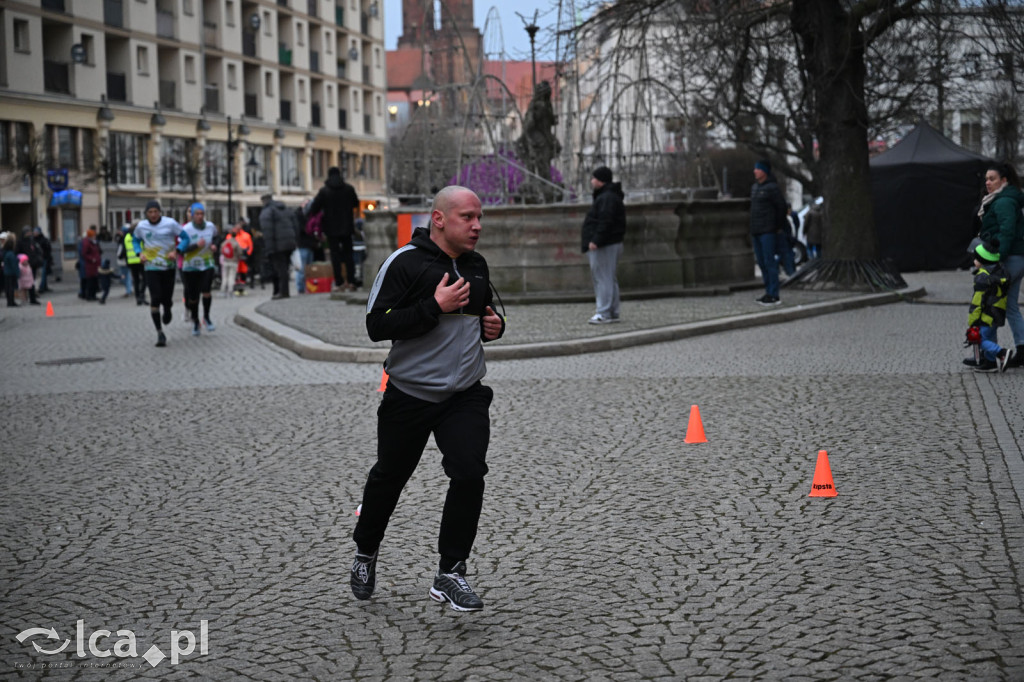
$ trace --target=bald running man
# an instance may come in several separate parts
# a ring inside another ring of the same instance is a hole
[[[477,194],[463,187],[452,186],[442,189],[433,200],[429,228],[416,228],[409,243],[388,256],[374,280],[367,306],[367,330],[372,341],[391,339],[393,344],[384,366],[390,378],[378,411],[378,452],[364,489],[361,512],[353,536],[358,549],[351,570],[350,586],[357,599],[369,599],[374,592],[379,548],[402,491],[417,466],[431,432],[443,457],[441,463],[449,481],[438,540],[439,564],[429,596],[457,611],[480,611],[484,604],[466,580],[466,562],[472,550],[482,506],[490,430],[489,407],[494,393],[480,382],[486,372],[482,343],[500,338],[505,330],[504,319],[494,312],[487,263],[475,250],[481,231],[482,206]]]

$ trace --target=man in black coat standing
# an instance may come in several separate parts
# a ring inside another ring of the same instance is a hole
[[[307,209],[307,215],[311,216],[322,210],[321,225],[328,242],[335,286],[350,290],[355,289],[358,285],[354,280],[353,240],[354,222],[354,212],[358,207],[359,201],[354,188],[343,181],[339,167],[331,167],[324,185]],[[345,265],[344,275],[341,265]]]
[[[776,257],[778,240],[783,239],[782,226],[787,223],[786,212],[786,203],[775,177],[772,173],[770,162],[766,160],[760,160],[754,164],[754,173],[755,180],[751,192],[750,215],[750,228],[753,248],[765,287],[765,294],[755,301],[762,306],[775,306],[780,304],[778,263]]]
[[[596,313],[587,321],[591,324],[616,323],[620,321],[620,295],[616,272],[618,261],[622,253],[626,222],[623,191],[619,182],[613,182],[612,171],[603,165],[594,171],[591,178],[591,185],[593,189],[593,203],[584,220],[581,233],[582,252],[587,254],[595,290]]]
[[[278,201],[274,201],[271,194],[266,194],[261,197],[264,206],[259,217],[260,228],[263,235],[267,256],[274,275],[272,299],[289,298],[288,274],[291,256],[296,247],[297,220],[294,211],[290,210]]]

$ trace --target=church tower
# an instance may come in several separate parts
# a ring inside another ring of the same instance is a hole
[[[433,41],[435,21],[434,14],[434,0],[402,0],[402,33],[397,42],[397,48],[423,48]]]

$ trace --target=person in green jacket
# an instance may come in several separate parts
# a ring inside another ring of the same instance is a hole
[[[1008,278],[1007,291],[1006,321],[1012,332],[1016,352],[1011,366],[1024,366],[1024,318],[1019,307],[1019,296],[1024,273],[1024,204],[1024,194],[1021,190],[1019,178],[1014,168],[1007,163],[992,163],[986,170],[985,179],[986,195],[983,199],[978,214],[981,220],[980,238],[985,241],[997,240],[999,244],[1000,262]]]

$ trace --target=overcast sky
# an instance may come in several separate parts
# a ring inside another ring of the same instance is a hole
[[[553,48],[546,55],[542,48],[544,43],[549,42],[558,22],[557,0],[517,0],[499,5],[492,0],[474,0],[474,21],[478,29],[484,34],[485,50],[489,53],[497,53],[500,46],[497,31],[490,28],[484,33],[485,24],[490,10],[494,6],[500,16],[500,25],[506,54],[512,59],[530,60],[530,42],[522,20],[517,12],[532,21],[534,12],[538,11],[537,24],[542,28],[536,39],[539,59],[554,59]],[[401,19],[401,0],[384,0],[385,28],[385,49],[395,49],[398,37],[402,32]],[[579,0],[576,5],[583,3]]]

